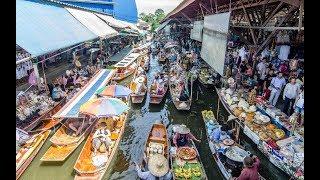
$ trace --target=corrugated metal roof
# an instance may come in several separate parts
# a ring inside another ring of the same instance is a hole
[[[94,33],[100,37],[110,37],[114,36],[118,34],[118,32],[109,26],[94,14],[93,13],[77,9],[74,9],[66,7],[65,9],[66,9],[78,20],[89,29]]]
[[[31,55],[36,56],[48,53],[59,49],[68,47],[85,41],[90,40],[97,38],[97,36],[90,31],[72,16],[68,11],[61,7],[53,5],[47,2],[41,1],[36,1],[16,0],[16,43],[30,53]]]

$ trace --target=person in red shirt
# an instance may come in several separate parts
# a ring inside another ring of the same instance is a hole
[[[234,179],[237,180],[259,180],[259,176],[258,171],[260,165],[260,161],[257,156],[255,156],[253,155],[252,157],[248,156],[244,158],[243,165],[244,163],[244,168],[241,172],[240,176]]]

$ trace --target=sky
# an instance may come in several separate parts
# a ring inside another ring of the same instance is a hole
[[[150,13],[154,13],[156,9],[160,8],[164,10],[165,14],[166,14],[173,10],[176,6],[182,2],[182,0],[136,0],[137,9],[138,11],[138,15],[143,12],[147,14]]]

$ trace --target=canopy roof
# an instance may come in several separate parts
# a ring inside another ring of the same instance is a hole
[[[139,53],[131,53],[131,54],[127,56],[122,60],[113,66],[116,67],[126,67],[134,62],[140,55]]]
[[[72,16],[68,11],[60,6],[54,4],[49,2],[40,1],[16,0],[16,44],[17,44],[24,49],[29,52],[32,56],[36,56],[44,54],[74,45],[83,42],[97,38],[98,36],[93,33],[89,30]]]
[[[95,92],[99,89],[105,86],[111,79],[115,71],[113,70],[109,71],[111,70],[102,69],[89,81],[87,85],[82,88],[69,102],[56,113],[56,114],[52,116],[56,118],[61,118],[65,117],[70,118],[78,117],[78,115],[81,105],[88,101],[89,100],[95,97]]]
[[[94,14],[90,12],[77,9],[70,8],[66,7],[67,10],[77,19],[84,25],[94,33],[100,37],[104,38],[106,37],[110,37],[114,36],[118,34],[118,32],[109,26],[98,17]]]
[[[167,20],[161,24],[160,25],[160,26],[155,29],[155,32],[157,32],[164,28],[167,24],[168,25],[171,20],[172,19],[169,19]]]

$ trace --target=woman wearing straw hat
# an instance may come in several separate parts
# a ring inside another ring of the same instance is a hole
[[[135,162],[136,168],[136,170],[140,179],[147,180],[157,180],[155,179],[162,180],[171,180],[172,178],[172,174],[170,170],[169,169],[169,164],[167,159],[163,155],[159,154],[155,154],[155,155],[150,156],[148,162],[148,170],[143,172],[141,169],[141,167],[136,163]]]
[[[178,148],[178,147],[182,147],[187,145],[189,140],[194,140],[198,142],[201,142],[201,140],[199,140],[191,133],[189,128],[185,127],[187,126],[183,124],[179,126],[178,126],[175,131],[175,136],[174,134],[173,141],[174,145]]]
[[[243,161],[244,167],[244,168],[241,172],[240,176],[236,178],[233,179],[236,180],[259,180],[259,175],[258,170],[260,165],[260,161],[257,156],[253,155],[254,156],[249,156],[245,157]]]

